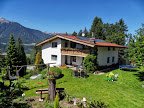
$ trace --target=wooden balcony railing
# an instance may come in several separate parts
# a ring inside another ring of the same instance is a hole
[[[62,48],[61,51],[62,55],[66,55],[75,56],[86,57],[89,53],[90,55],[90,51],[88,50],[77,49],[69,48]]]

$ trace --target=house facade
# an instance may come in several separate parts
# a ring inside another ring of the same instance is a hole
[[[89,54],[97,54],[97,62],[99,66],[107,66],[118,63],[118,50],[121,48],[125,48],[125,46],[118,45],[113,43],[109,43],[99,39],[90,38],[74,36],[58,35],[56,35],[39,43],[35,46],[41,46],[42,50],[42,58],[45,64],[50,63],[54,63],[50,65],[52,66],[56,66],[67,65],[82,65],[82,62],[84,58],[85,57]]]

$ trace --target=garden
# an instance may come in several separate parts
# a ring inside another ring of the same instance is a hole
[[[86,99],[87,103],[96,104],[99,102],[107,107],[113,108],[117,107],[121,108],[125,107],[130,108],[142,108],[143,105],[144,107],[144,90],[143,86],[144,84],[143,73],[144,75],[143,69],[139,69],[139,70],[135,72],[133,71],[126,71],[118,69],[110,72],[98,75],[99,74],[89,74],[89,77],[85,78],[80,78],[74,77],[72,74],[73,72],[74,71],[68,68],[63,68],[61,69],[62,71],[63,77],[57,79],[56,82],[56,87],[59,88],[64,88],[65,96],[65,98],[59,102],[60,106],[62,107],[66,107],[70,105],[72,107],[74,103],[73,104],[74,99],[77,99],[77,106],[79,106],[80,108],[81,101],[84,97]],[[43,108],[48,107],[46,108],[53,107],[55,103],[56,102],[49,102],[47,98],[49,94],[43,94],[44,100],[43,102],[39,102],[38,100],[40,96],[40,94],[36,94],[36,90],[40,89],[44,89],[48,88],[48,80],[46,76],[45,78],[45,74],[47,74],[47,69],[44,69],[39,73],[42,74],[41,78],[34,79],[30,79],[30,75],[32,75],[32,71],[27,70],[27,75],[22,78],[19,78],[19,80],[15,80],[14,83],[16,86],[15,87],[23,92],[23,94],[18,96],[14,99],[14,101],[25,104],[27,103],[30,106],[28,107],[32,106],[37,108],[41,107]],[[116,81],[109,81],[107,80],[107,76],[112,76],[112,74],[118,74],[118,77]],[[9,81],[5,81],[5,85],[9,85]],[[15,91],[17,95],[16,88],[15,90]]]

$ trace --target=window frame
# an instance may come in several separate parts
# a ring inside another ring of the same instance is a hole
[[[107,57],[107,63],[110,63],[110,57]]]
[[[64,43],[64,47],[67,48],[68,46],[68,42],[66,40]]]
[[[113,56],[112,58],[112,62],[115,62],[115,57]]]
[[[71,42],[70,44],[70,48],[76,48],[76,43],[75,42]]]
[[[52,42],[52,48],[57,48],[57,42]]]
[[[51,55],[51,61],[57,61],[57,55]],[[54,57],[55,57],[55,58],[54,59]]]

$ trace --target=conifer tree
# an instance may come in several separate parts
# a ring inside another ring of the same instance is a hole
[[[18,57],[19,66],[26,65],[27,65],[26,55],[24,49],[22,40],[19,38],[18,39],[16,43],[16,45]],[[20,76],[21,76],[25,75],[26,71],[26,67],[23,67],[22,71],[20,71]]]
[[[107,34],[106,39],[109,43],[110,42],[122,45],[125,45],[125,40],[127,36],[127,25],[125,24],[123,19],[120,19],[119,21],[114,24],[109,24],[105,25],[106,31],[106,33],[107,31],[106,36]]]
[[[101,18],[97,17],[95,17],[92,24],[90,31],[90,37],[93,37],[101,39],[105,39],[105,37],[103,27],[103,23]]]
[[[65,34],[66,35],[68,35],[67,31]]]
[[[75,31],[71,34],[74,36],[77,36],[77,33]]]
[[[82,36],[82,30],[80,30],[78,34],[78,36]]]
[[[2,65],[2,61],[1,52],[1,48],[0,51],[0,73],[1,71]]]
[[[14,68],[11,66],[17,66],[19,62],[18,61],[18,57],[17,50],[15,45],[15,41],[13,35],[10,35],[10,38],[7,50],[6,63],[8,67],[9,65],[11,74],[16,74],[14,72]]]
[[[88,37],[89,35],[89,33],[86,27],[85,28],[83,32],[85,35],[85,37]]]

